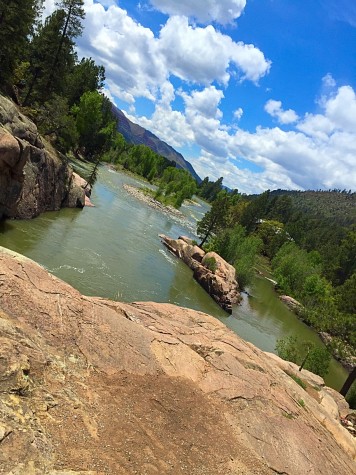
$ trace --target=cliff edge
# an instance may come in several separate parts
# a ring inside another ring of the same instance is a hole
[[[73,170],[59,157],[55,151],[45,147],[44,143],[37,131],[36,125],[20,112],[15,104],[7,98],[0,96],[0,218],[32,218],[45,211],[57,210],[63,207],[83,207],[85,203],[85,194],[83,189],[75,183]]]
[[[264,353],[240,338],[215,319],[203,313],[172,305],[147,302],[127,304],[85,296],[50,274],[31,260],[0,247],[0,473],[23,475],[104,475],[162,474],[169,475],[270,475],[274,474],[297,475],[349,475],[355,472],[355,439],[339,423],[340,410],[347,410],[343,400],[324,387],[321,379],[303,371],[301,377],[311,381],[309,391],[304,390],[284,371],[281,361]]]

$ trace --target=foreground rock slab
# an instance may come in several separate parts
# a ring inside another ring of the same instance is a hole
[[[280,362],[242,340],[214,318],[202,313],[168,304],[144,303],[127,304],[83,296],[70,286],[49,274],[34,262],[0,247],[0,473],[22,475],[119,475],[184,475],[269,475],[280,473],[291,475],[349,475],[355,472],[355,445],[353,437],[339,423],[338,405],[321,405],[319,396],[326,394],[322,380],[316,379],[314,394],[307,393],[280,366]]]

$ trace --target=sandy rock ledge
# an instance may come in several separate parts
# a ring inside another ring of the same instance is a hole
[[[355,440],[339,423],[338,405],[331,410],[320,402],[325,391],[322,380],[318,380],[313,394],[305,391],[280,367],[280,362],[242,340],[214,318],[203,313],[172,305],[148,302],[128,304],[84,296],[27,258],[0,248],[0,473],[22,475],[134,475],[233,475],[306,475],[349,475],[355,472]]]

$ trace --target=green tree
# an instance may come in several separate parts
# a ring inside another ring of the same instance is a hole
[[[206,200],[210,202],[212,202],[216,199],[218,194],[222,191],[223,187],[222,188],[223,177],[221,177],[214,182],[210,181],[208,177],[205,177],[200,184],[197,191],[198,196],[199,196]]]
[[[25,50],[28,43],[28,37],[32,32],[35,21],[43,2],[39,0],[28,0],[24,1],[14,0],[0,0],[0,87],[4,92],[9,92],[9,87],[13,82],[13,78],[16,67],[25,56]]]
[[[283,359],[290,361],[300,366],[300,371],[304,368],[318,375],[323,377],[328,373],[331,356],[326,347],[317,346],[310,342],[301,342],[296,336],[290,336],[283,339],[277,340],[276,347],[277,354]]]
[[[52,91],[52,82],[56,74],[59,74],[60,57],[65,44],[69,42],[73,43],[73,40],[81,35],[83,30],[82,21],[85,16],[84,7],[84,0],[62,0],[56,4],[60,11],[64,11],[64,21],[60,36],[54,56],[51,71],[46,84],[45,88],[47,92]]]
[[[74,66],[76,58],[74,50],[74,44],[70,39],[66,38],[63,40],[61,50],[57,58],[57,74],[54,75],[53,68],[53,58],[58,48],[58,44],[61,40],[61,30],[63,29],[66,18],[64,10],[57,10],[46,19],[43,25],[40,25],[29,46],[30,65],[29,70],[30,74],[27,81],[28,85],[23,103],[24,106],[37,102],[44,103],[49,97],[48,84],[51,77],[51,93],[63,94],[66,89],[66,79],[70,71]]]
[[[263,243],[263,251],[269,258],[273,258],[285,242],[291,241],[291,238],[284,228],[284,224],[278,221],[274,220],[261,220],[257,227],[256,234],[258,236],[262,239]]]
[[[217,196],[216,200],[212,204],[211,208],[197,224],[197,235],[201,238],[201,242],[199,246],[202,247],[209,238],[214,234],[216,234],[223,229],[227,224],[229,220],[229,214],[231,203],[229,195],[227,191],[223,189]]]
[[[338,309],[342,312],[350,314],[356,314],[356,272],[350,278],[346,280],[342,286],[340,286],[336,289],[336,293]]]
[[[103,66],[97,66],[92,58],[83,58],[80,62],[76,64],[68,77],[65,94],[68,100],[68,103],[70,107],[79,102],[81,96],[86,92],[101,90],[104,85],[105,77],[105,70]]]
[[[328,373],[331,356],[327,348],[323,347],[312,346],[310,350],[304,366],[306,369],[322,377],[324,377]]]
[[[299,350],[298,341],[297,337],[293,336],[289,336],[284,339],[277,340],[276,345],[276,350],[279,357],[287,361],[293,362],[297,364],[299,360]]]
[[[237,251],[237,256],[234,265],[237,275],[237,279],[239,284],[241,288],[245,288],[252,281],[254,274],[254,267],[256,263],[257,256],[261,251],[263,244],[260,238],[255,236],[247,236],[243,241]]]
[[[36,117],[36,123],[41,134],[44,135],[51,136],[57,147],[64,153],[75,147],[78,140],[78,134],[74,117],[71,115],[66,98],[55,94],[50,100],[46,102],[38,109]]]
[[[185,199],[190,199],[196,191],[197,188],[195,180],[189,172],[185,170],[173,167],[169,167],[164,170],[155,198],[160,200],[167,204],[170,204],[177,208],[180,207]]]
[[[79,136],[78,142],[81,153],[89,160],[93,160],[95,156],[102,155],[110,146],[115,136],[117,127],[116,120],[111,112],[111,105],[107,98],[98,92],[94,91],[84,93],[81,97],[78,106],[74,106],[72,109],[76,122],[76,126]]]
[[[339,260],[340,264],[339,275],[339,279],[340,283],[342,283],[352,276],[353,273],[356,273],[356,225],[353,228],[349,230],[345,238],[341,241],[341,245],[339,247]]]
[[[248,233],[254,231],[260,220],[264,218],[268,209],[268,204],[270,192],[268,189],[267,191],[258,196],[253,199],[245,209],[241,217],[240,223],[245,227]]]

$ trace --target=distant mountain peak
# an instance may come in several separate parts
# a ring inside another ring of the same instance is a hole
[[[113,112],[118,120],[118,130],[128,142],[137,145],[143,144],[149,147],[156,153],[176,163],[177,167],[189,171],[196,180],[200,183],[201,179],[195,171],[192,165],[178,152],[171,146],[165,142],[161,140],[155,135],[153,133],[128,119],[124,113],[119,109],[113,105]]]

